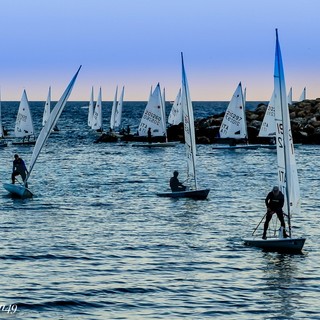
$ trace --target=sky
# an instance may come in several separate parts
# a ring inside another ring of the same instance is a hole
[[[80,64],[82,68],[69,100],[88,102],[93,85],[96,99],[100,85],[104,102],[113,100],[116,86],[125,86],[125,101],[147,101],[151,86],[155,87],[158,82],[165,88],[167,100],[174,100],[181,84],[181,63],[180,52],[184,53],[184,60],[192,101],[229,101],[240,80],[247,89],[247,101],[268,101],[273,91],[273,71],[275,44],[275,28],[278,28],[286,79],[287,91],[293,87],[293,100],[298,100],[303,88],[307,86],[307,98],[313,99],[320,96],[320,28],[319,23],[320,1],[315,0],[118,0],[1,0],[0,39],[0,84],[2,101],[19,101],[24,88],[30,101],[45,100],[50,85],[53,100],[58,100]]]

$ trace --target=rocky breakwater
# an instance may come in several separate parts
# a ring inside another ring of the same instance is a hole
[[[320,144],[320,98],[313,100],[305,100],[301,102],[296,102],[289,106],[291,125],[294,143],[311,144]],[[195,120],[196,140],[198,144],[208,144],[221,142],[219,135],[219,129],[225,113],[220,113],[222,114],[213,115],[204,119],[199,119]],[[271,139],[258,137],[258,135],[267,107],[265,104],[258,104],[254,111],[246,110],[246,116],[248,132],[248,137],[249,143],[255,144],[256,143],[269,143]],[[168,136],[169,140],[176,140],[183,141],[183,123],[179,125],[175,125],[168,128]]]

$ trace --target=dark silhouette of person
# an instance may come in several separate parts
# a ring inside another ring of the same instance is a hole
[[[271,192],[269,192],[265,200],[265,203],[267,207],[266,219],[264,225],[264,230],[262,238],[265,239],[267,238],[266,235],[269,223],[274,213],[276,213],[279,220],[280,220],[281,226],[283,229],[283,237],[287,239],[288,236],[285,231],[285,227],[284,214],[282,209],[284,204],[284,196],[282,192],[280,191],[278,186],[274,186]]]
[[[174,192],[180,191],[184,191],[186,190],[186,186],[183,185],[178,179],[178,175],[179,175],[178,171],[174,171],[173,173],[173,177],[170,178],[170,187],[173,193]]]
[[[20,158],[18,154],[15,154],[14,156],[13,165],[13,169],[11,179],[12,177],[12,184],[16,183],[15,182],[15,177],[19,175],[20,175],[23,181],[24,182],[25,182],[28,171],[26,167],[25,163],[22,158]]]
[[[151,143],[152,141],[152,136],[151,129],[149,126],[147,133],[148,138],[148,142]]]

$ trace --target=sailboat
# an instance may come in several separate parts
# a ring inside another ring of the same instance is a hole
[[[91,128],[96,131],[101,132],[103,131],[102,122],[102,93],[101,88],[100,86],[98,97],[98,99],[95,106],[94,111],[92,118],[92,123]]]
[[[196,171],[196,147],[195,134],[194,119],[192,103],[191,99],[185,70],[183,57],[183,53],[181,53],[182,65],[182,80],[181,101],[183,112],[184,131],[187,166],[187,174],[189,183],[193,183],[193,188],[185,191],[158,193],[156,194],[161,197],[182,198],[190,198],[202,200],[206,199],[209,193],[210,189],[200,189],[198,186]]]
[[[168,123],[172,125],[177,125],[183,122],[182,108],[181,103],[181,88],[180,88],[173,104],[168,118]]]
[[[92,122],[94,110],[94,90],[92,86],[90,100],[88,108],[88,118],[87,123],[90,128],[92,127]]]
[[[30,176],[36,162],[41,151],[49,136],[57,122],[65,106],[69,96],[70,95],[79,72],[81,68],[81,65],[62,95],[60,99],[55,106],[52,111],[47,121],[43,127],[36,141],[31,158],[27,176],[24,184],[18,185],[19,184],[4,183],[3,186],[10,194],[23,198],[29,198],[33,196],[33,194],[27,186],[27,182]]]
[[[288,94],[288,98],[287,96],[288,100],[288,104],[291,105],[292,105],[293,102],[292,97],[292,88],[291,86]]]
[[[4,137],[4,131],[2,121],[2,117],[1,102],[1,92],[0,95],[0,148],[2,147],[6,147],[7,145],[7,143],[3,141]]]
[[[30,144],[34,145],[35,144],[35,140],[30,140],[31,137],[34,137],[34,128],[31,114],[28,100],[27,95],[25,90],[23,90],[23,92],[22,97],[20,102],[17,116],[15,126],[15,137],[20,138],[22,138],[22,141],[18,141],[12,142],[12,144],[17,145],[25,145]]]
[[[303,101],[307,99],[306,96],[306,87],[304,87],[299,99],[299,102]]]
[[[141,120],[138,129],[138,133],[140,137],[147,137],[150,130],[153,141],[155,137],[161,139],[165,139],[165,142],[158,142],[140,143],[136,143],[131,146],[138,147],[146,147],[150,148],[159,147],[171,147],[175,146],[178,142],[168,142],[167,139],[166,123],[165,116],[165,103],[163,97],[161,93],[160,85],[159,82],[150,96],[149,100],[145,109]]]
[[[43,115],[42,122],[42,126],[44,126],[48,119],[50,115],[51,109],[51,87],[49,87],[47,99],[45,103],[45,105]],[[60,131],[59,130],[57,126],[57,124],[53,129],[54,132]]]
[[[277,163],[278,183],[280,191],[284,194],[285,199],[284,210],[287,215],[287,223],[290,237],[284,238],[282,228],[281,227],[279,233],[266,239],[254,238],[256,237],[244,239],[245,244],[273,251],[295,251],[300,252],[304,245],[306,238],[297,238],[292,236],[291,222],[292,216],[300,214],[300,194],[293,142],[290,121],[287,99],[284,73],[281,53],[277,29],[276,30],[276,47],[275,54],[274,77],[274,92],[276,132],[277,156]]]
[[[124,94],[124,86],[123,86],[119,100],[118,102],[117,99],[118,86],[117,85],[116,90],[113,104],[112,109],[110,120],[110,128],[112,131],[121,126],[122,115],[122,111]]]

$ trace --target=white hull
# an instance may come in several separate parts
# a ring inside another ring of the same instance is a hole
[[[181,198],[191,198],[199,200],[203,200],[206,199],[209,193],[210,189],[200,189],[196,190],[189,190],[185,191],[171,192],[157,193],[157,196],[162,197]]]
[[[304,245],[306,239],[304,238],[285,238],[281,239],[277,238],[269,238],[265,240],[257,238],[244,238],[243,240],[246,245],[257,247],[268,251],[287,252],[300,252],[302,249]]]
[[[133,147],[144,147],[151,148],[168,147],[173,147],[180,143],[178,142],[159,142],[155,143],[141,143],[132,144]]]
[[[31,198],[33,195],[31,191],[29,189],[22,185],[12,184],[8,183],[4,183],[3,186],[11,195],[16,196],[22,198]]]

